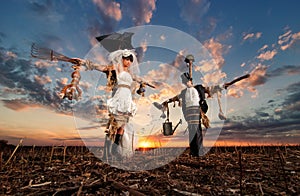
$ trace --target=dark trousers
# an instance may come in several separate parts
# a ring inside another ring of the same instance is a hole
[[[186,108],[185,118],[188,124],[189,136],[189,142],[190,150],[190,154],[194,156],[199,156],[203,154],[203,137],[202,133],[201,122],[200,107],[196,106],[192,106]]]

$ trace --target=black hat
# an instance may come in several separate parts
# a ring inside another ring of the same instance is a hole
[[[187,63],[190,63],[190,61],[195,62],[194,57],[192,54],[190,54],[186,56],[184,61]]]

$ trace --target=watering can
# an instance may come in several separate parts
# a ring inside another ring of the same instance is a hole
[[[183,123],[182,122],[181,118],[175,127],[174,128],[173,130],[172,128],[172,122],[168,121],[170,120],[168,118],[163,124],[163,134],[164,136],[168,136],[173,135],[175,131],[179,125],[179,124]]]

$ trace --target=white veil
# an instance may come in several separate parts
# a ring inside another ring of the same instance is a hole
[[[135,51],[133,50],[123,49],[125,50],[118,50],[110,53],[108,57],[108,59],[113,65],[118,66],[118,69],[116,70],[121,70],[121,72],[123,68],[122,63],[122,57],[124,56],[126,57],[132,55],[133,57],[133,61],[129,68],[129,73],[134,76],[138,76],[140,73],[140,72],[136,55]],[[117,73],[118,75],[118,72]]]

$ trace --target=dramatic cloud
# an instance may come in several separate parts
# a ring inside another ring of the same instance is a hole
[[[220,70],[215,70],[214,72],[208,73],[205,74],[202,79],[204,85],[207,86],[219,84],[223,81],[221,80],[226,77],[226,73],[225,73]]]
[[[286,141],[293,143],[298,143],[300,138],[300,124],[299,120],[300,114],[300,82],[289,85],[286,89],[281,89],[286,96],[283,96],[283,100],[279,103],[277,100],[276,107],[274,107],[274,100],[270,100],[267,105],[257,108],[253,111],[255,115],[247,116],[233,116],[229,118],[226,122],[224,126],[221,134],[220,139],[228,139],[236,136],[238,138],[241,140],[246,139],[251,140],[257,142],[270,138],[274,141],[280,142],[284,135]]]
[[[127,20],[127,18],[123,18],[123,12],[125,16],[129,16],[131,21],[133,21],[134,25],[141,25],[150,23],[154,12],[156,8],[156,0],[133,0],[123,1],[119,3],[115,1],[105,0],[93,0],[93,3],[97,6],[99,17],[91,18],[89,23],[88,32],[89,30],[90,43],[94,46],[97,42],[94,37],[104,34],[108,34],[113,32],[116,30],[116,26],[122,19]]]
[[[122,9],[126,9],[129,15],[133,21],[134,23],[134,25],[141,25],[150,23],[154,12],[156,8],[156,0],[130,0],[126,3],[122,4],[125,8],[122,7]]]
[[[256,58],[262,61],[266,61],[271,60],[278,54],[279,50],[285,50],[292,47],[298,43],[300,39],[300,32],[296,33],[292,33],[292,31],[290,30],[288,31],[282,35],[279,36],[277,44],[279,45],[274,44],[272,45],[273,49],[271,49],[267,50],[269,46],[268,45],[264,45],[263,47],[258,50],[259,54]],[[254,34],[249,34],[244,37],[244,40],[254,37]]]
[[[14,58],[10,56],[6,56],[9,52],[5,50],[0,50],[0,66],[1,70],[0,77],[2,78],[0,82],[1,86],[0,93],[3,94],[6,92],[11,92],[10,96],[6,98],[2,96],[2,101],[6,107],[16,110],[27,107],[34,107],[38,106],[42,107],[51,108],[55,110],[63,112],[67,112],[71,107],[67,104],[62,102],[59,98],[56,93],[56,89],[51,88],[47,88],[45,85],[50,83],[52,80],[48,74],[48,70],[43,67],[41,68],[34,66],[34,62],[29,60],[25,60],[20,58]],[[19,92],[17,93],[13,95],[13,92]]]
[[[274,70],[268,72],[267,75],[269,77],[274,77],[284,75],[299,75],[300,73],[300,66],[290,65],[287,65],[283,66]]]
[[[122,13],[120,8],[120,4],[114,1],[106,0],[93,0],[93,3],[97,5],[98,8],[100,13],[102,13],[102,16],[106,16],[113,19],[117,21],[120,21],[122,18]]]
[[[219,67],[215,61],[213,60],[215,59],[211,59],[209,60],[202,60],[199,62],[198,63],[199,66],[195,66],[195,71],[199,71],[203,73],[212,72],[210,71],[218,70],[219,68]]]
[[[269,60],[273,59],[276,54],[277,54],[277,50],[275,49],[273,50],[264,52],[258,55],[257,58],[263,61]]]
[[[239,98],[243,96],[244,95],[244,91],[246,90],[252,93],[253,93],[252,98],[254,98],[257,96],[258,92],[256,89],[256,86],[259,86],[265,84],[268,80],[268,76],[267,72],[268,66],[262,65],[263,64],[259,64],[249,73],[250,75],[250,77],[246,79],[240,81],[232,85],[227,91],[227,95],[232,97]]]
[[[260,64],[256,66],[254,70],[252,70],[251,74],[250,72],[250,77],[248,82],[252,85],[250,86],[256,86],[264,84],[267,80],[266,73],[267,73],[267,69],[268,67],[264,65]]]
[[[89,99],[87,94],[84,93],[85,98],[77,102],[71,102],[67,100],[60,100],[57,94],[66,84],[70,83],[72,68],[66,63],[57,62],[49,65],[47,61],[41,61],[37,59],[25,60],[11,54],[18,54],[18,52],[6,50],[2,49],[0,55],[0,67],[2,71],[1,74],[2,79],[0,84],[4,87],[0,89],[0,93],[7,95],[9,91],[10,93],[9,97],[2,96],[2,101],[4,106],[10,109],[15,110],[25,109],[31,107],[41,107],[56,111],[60,113],[71,115],[74,110],[76,111],[75,116],[96,121],[95,116],[107,117],[107,113],[104,102],[100,103],[105,98],[99,99]],[[158,88],[159,96],[163,99],[171,97],[178,93],[179,89],[181,89],[178,80],[175,84],[173,78],[180,80],[179,72],[173,72],[166,66],[161,65],[158,72],[150,72],[144,77]],[[183,64],[184,55],[179,55],[175,57],[175,60],[168,66],[181,66],[178,61],[178,64],[174,63],[178,60]],[[93,86],[83,79],[80,83],[80,87],[84,90],[89,89]],[[157,100],[154,93],[152,96],[153,100]],[[57,67],[59,67],[59,71],[57,71]]]
[[[286,88],[277,90],[277,93],[282,99],[275,100],[271,99],[262,107],[255,108],[253,111],[254,115],[240,116],[232,116],[228,118],[223,128],[220,138],[220,140],[233,139],[231,138],[236,137],[240,140],[255,142],[271,141],[280,143],[284,135],[285,141],[296,144],[300,138],[300,124],[299,120],[300,116],[300,83],[296,82],[286,87]],[[299,74],[300,70],[300,66],[290,65],[286,65],[268,72],[267,66],[259,64],[251,73],[251,77],[246,81],[252,86],[247,86],[247,84],[242,81],[235,86],[237,86],[249,89],[251,87],[264,84],[268,80],[273,77]],[[228,95],[235,97],[240,97],[242,92],[236,88],[228,89]]]
[[[244,93],[241,89],[233,88],[229,88],[227,92],[227,95],[235,98],[239,98],[243,96],[244,94]]]
[[[222,55],[228,51],[228,47],[225,46],[213,38],[211,38],[211,39],[205,42],[204,45],[210,52],[212,54],[213,58],[216,62],[220,70],[222,68],[225,62],[225,60]]]
[[[122,19],[122,13],[120,5],[121,4],[114,1],[106,0],[93,0],[93,2],[97,7],[99,17],[94,17],[89,19],[89,25],[88,29],[90,41],[91,45],[94,45],[98,43],[95,37],[104,34],[112,33],[115,29],[116,24]]]
[[[288,108],[294,111],[300,111],[299,109],[300,95],[300,82],[297,83],[295,83],[290,85],[285,89],[280,90],[284,92],[282,93],[288,96],[285,96],[285,100],[283,102],[284,108]]]
[[[259,86],[264,84],[269,80],[274,77],[290,75],[296,75],[300,73],[300,66],[290,65],[283,66],[279,68],[273,70],[269,70],[269,67],[265,65],[259,64],[250,72],[250,78],[246,79],[234,84],[234,88],[232,87],[228,89],[228,95],[234,97],[238,98],[242,96],[244,94],[243,92],[245,89],[251,92],[255,93],[254,96],[255,97],[257,93],[256,86]]]

